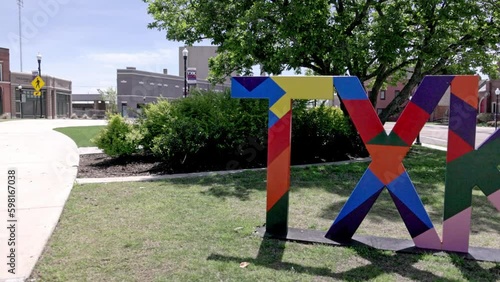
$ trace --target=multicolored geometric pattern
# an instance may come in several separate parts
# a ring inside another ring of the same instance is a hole
[[[288,201],[290,181],[291,126],[292,118],[291,103],[292,99],[332,99],[334,87],[341,98],[372,158],[371,163],[325,236],[333,240],[342,241],[350,240],[384,188],[387,188],[416,246],[421,248],[467,252],[470,225],[472,188],[477,186],[483,191],[494,206],[500,211],[500,179],[499,174],[500,130],[497,131],[476,150],[474,151],[478,76],[426,76],[390,133],[386,133],[359,80],[355,77],[236,77],[232,79],[232,98],[260,98],[269,99],[267,197],[266,231],[270,236],[285,237],[288,230]],[[443,241],[442,243],[402,163],[413,142],[434,109],[451,84],[450,128],[448,144]]]
[[[356,127],[372,159],[371,163],[327,233],[325,237],[338,241],[346,241],[351,239],[357,229],[384,188],[387,188],[416,246],[421,248],[434,249],[440,249],[440,239],[402,163],[413,142],[436,106],[453,80],[453,76],[429,76],[424,79],[398,120],[388,136],[379,118],[367,96],[363,87],[357,78],[349,77],[334,77],[334,84]]]
[[[331,77],[233,77],[231,92],[233,98],[265,98],[269,100],[268,144],[267,195],[266,233],[277,237],[286,236],[288,229],[288,217],[290,174],[291,132],[291,122],[292,118],[291,105],[292,99],[333,99],[333,85]]]
[[[472,189],[477,186],[487,197],[496,209],[500,211],[500,131],[497,131],[475,150],[476,119],[478,100],[478,94],[477,87],[479,78],[472,76],[456,76],[451,85],[450,112],[447,159],[446,182],[444,204],[443,239],[442,246],[443,250],[468,253],[472,208]]]

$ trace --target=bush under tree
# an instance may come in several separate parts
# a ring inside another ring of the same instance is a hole
[[[138,147],[139,143],[142,138],[138,130],[134,128],[134,126],[128,123],[119,115],[110,115],[108,125],[103,129],[99,133],[92,141],[95,144],[108,155],[114,157],[129,156],[138,152]]]
[[[207,91],[193,91],[188,98],[172,101],[162,100],[145,106],[135,125],[128,124],[123,118],[117,115],[111,116],[108,125],[94,141],[109,156],[125,156],[137,153],[139,147],[143,148],[142,153],[162,161],[164,168],[167,172],[178,172],[235,169],[266,166],[268,129],[268,101],[264,99],[232,99],[229,92],[220,93]],[[352,142],[356,135],[352,130],[348,120],[340,109],[322,105],[314,108],[307,107],[306,101],[294,101],[292,123],[292,164],[300,164],[344,160],[350,157],[367,156],[364,147],[357,146],[358,142]]]

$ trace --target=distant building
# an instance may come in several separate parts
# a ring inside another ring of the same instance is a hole
[[[108,107],[109,101],[103,100],[100,94],[72,94],[72,113],[76,114],[80,118],[85,115],[90,118],[104,118]]]
[[[401,92],[405,85],[406,81],[402,80],[395,85],[389,85],[379,91],[376,104],[376,110],[378,114],[389,105],[396,96]],[[450,102],[450,88],[448,88],[441,99],[436,107],[429,117],[429,121],[447,121],[448,119]],[[490,88],[496,85],[500,86],[500,80],[496,80],[490,81],[480,80],[478,84],[479,98],[478,98],[482,105],[478,109],[478,113],[483,112],[493,112],[488,110],[492,109],[484,106],[489,103],[494,109],[494,101],[490,103],[487,101],[491,101],[491,97],[488,99],[481,99],[485,94],[485,92],[491,92]],[[399,116],[394,116],[389,120],[396,120]],[[415,92],[418,86],[412,91]],[[490,85],[490,87],[486,87],[486,85]],[[365,88],[370,89],[366,85]],[[368,94],[372,93],[368,90]],[[480,90],[483,89],[484,91]]]
[[[500,103],[500,97],[499,97],[495,94],[495,90],[500,88],[500,79],[495,79],[497,80],[488,80],[481,89],[480,92],[480,98],[485,97],[481,100],[479,112],[482,113],[493,113],[497,112],[498,114],[497,107],[497,98]]]
[[[14,111],[15,105],[11,93],[10,70],[10,62],[9,49],[4,48],[0,48],[0,116],[7,114],[10,118]]]
[[[32,94],[35,92],[31,83],[37,73],[28,73],[10,72],[10,66],[9,49],[4,48],[0,48],[0,115],[6,114],[13,118],[37,118],[41,116],[45,118],[56,119],[54,118],[69,117],[71,114],[71,99],[72,85],[71,81],[41,74],[46,86],[41,89],[42,97],[36,97]]]
[[[41,89],[42,97],[36,97],[32,94],[35,92],[31,83],[34,78],[32,73],[21,73],[11,72],[11,96],[15,102],[15,117],[20,118],[36,118],[41,117],[52,119],[70,117],[72,113],[71,108],[72,100],[71,102],[72,85],[71,81],[58,78],[42,74],[42,78],[46,85]],[[42,107],[40,108],[40,101]]]
[[[128,67],[125,69],[117,69],[117,102],[118,110],[124,116],[135,117],[144,104],[155,102],[159,99],[165,99],[170,100],[182,98],[184,93],[184,76],[169,75],[165,69],[163,73],[158,73],[138,70],[134,67]],[[219,85],[213,86],[207,80],[197,79],[197,84],[188,87],[195,87],[199,89],[221,91],[231,86],[227,85]]]

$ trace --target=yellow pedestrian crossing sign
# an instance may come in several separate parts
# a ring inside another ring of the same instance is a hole
[[[41,92],[39,91],[34,91],[33,95],[37,97],[40,96],[41,96]]]
[[[31,84],[32,84],[32,85],[37,92],[39,92],[39,91],[45,84],[43,80],[40,76],[36,76],[38,77],[35,77]]]

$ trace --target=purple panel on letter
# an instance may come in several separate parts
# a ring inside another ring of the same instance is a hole
[[[453,132],[459,136],[473,148],[475,147],[476,123],[476,118],[477,110],[475,109],[463,100],[452,94],[451,93],[450,104],[450,112],[449,127]]]
[[[326,234],[325,237],[329,239],[341,242],[350,240],[361,223],[366,216],[369,211],[380,194],[384,188],[380,188],[379,190],[347,215],[339,221],[334,223],[330,228]]]
[[[390,191],[389,192],[403,220],[412,238],[416,237],[419,235],[432,228],[430,228],[422,221],[403,203]]]
[[[442,98],[443,94],[447,89],[450,85],[452,80],[453,80],[454,76],[426,76],[421,83],[412,99],[412,102],[424,110],[428,113],[431,114],[441,98]]]
[[[252,91],[263,82],[270,77],[233,77],[233,79],[234,79],[249,91],[251,92]]]

